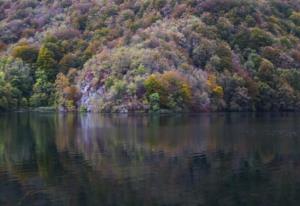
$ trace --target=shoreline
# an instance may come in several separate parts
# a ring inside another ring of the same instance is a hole
[[[266,111],[210,111],[192,112],[188,111],[184,112],[179,112],[168,110],[164,110],[156,112],[143,111],[139,111],[117,112],[94,112],[75,110],[77,111],[62,111],[57,108],[53,107],[40,107],[38,108],[33,108],[12,110],[4,111],[0,111],[0,113],[20,113],[24,112],[43,113],[48,113],[69,114],[108,114],[116,115],[114,114],[125,115],[125,114],[132,115],[138,114],[149,115],[187,115],[208,114],[242,114],[249,113],[247,114],[266,113],[299,113],[300,111],[300,110],[288,110]]]

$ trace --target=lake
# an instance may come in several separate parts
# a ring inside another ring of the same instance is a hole
[[[211,114],[164,116],[80,114],[28,113],[11,113],[9,114],[0,114],[0,205],[66,205],[75,206],[79,205],[130,206],[247,206],[277,206],[300,205],[300,114],[277,113],[255,114],[248,113],[226,114]]]

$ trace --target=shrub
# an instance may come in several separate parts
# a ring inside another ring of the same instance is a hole
[[[72,101],[74,103],[78,100],[79,96],[79,91],[77,87],[73,86],[68,86],[63,89],[64,98],[69,101]]]
[[[228,44],[224,43],[222,43],[218,45],[216,49],[216,54],[219,58],[220,56],[220,68],[222,71],[226,69],[231,70],[232,68],[232,52]]]
[[[259,91],[258,95],[255,99],[255,106],[257,110],[270,111],[272,110],[275,102],[271,100],[275,100],[276,94],[275,90],[268,85],[268,84],[263,82],[259,82],[258,87],[258,91]]]
[[[274,65],[270,61],[266,59],[262,59],[258,72],[259,72],[259,76],[262,80],[267,81],[271,81],[272,79],[272,77],[274,73]]]
[[[75,107],[74,101],[70,100],[66,100],[64,105],[68,112],[69,111],[75,111],[76,109],[76,105]]]
[[[44,106],[48,106],[53,104],[54,97],[53,99],[54,91],[53,84],[49,82],[47,76],[45,72],[41,70],[37,70],[39,71],[36,71],[36,81],[34,85],[33,86],[33,94],[30,98],[30,105],[34,107]]]
[[[252,104],[251,99],[248,95],[248,91],[247,88],[243,87],[237,87],[234,91],[231,99],[228,106],[230,111],[251,111],[254,109]]]
[[[274,40],[272,35],[268,32],[257,27],[255,27],[249,30],[244,28],[242,28],[236,36],[234,40],[234,43],[238,45],[241,49],[249,48],[253,49],[257,51],[262,47],[269,46],[273,44]]]
[[[109,76],[105,81],[105,85],[106,89],[109,89],[113,86],[115,79],[113,76]]]
[[[126,83],[124,81],[120,80],[116,80],[113,85],[111,89],[112,89],[113,96],[117,99],[121,99],[125,93],[126,91]]]
[[[161,74],[155,74],[148,77],[145,81],[145,86],[147,94],[148,100],[151,95],[155,93],[159,94],[160,98],[160,107],[165,108],[172,109],[176,109],[183,108],[189,105],[192,97],[191,87],[187,80],[182,76],[182,74],[177,71],[168,71]]]
[[[31,87],[33,83],[33,79],[31,75],[31,68],[21,60],[19,59],[6,58],[2,58],[1,60],[0,58],[0,73],[2,70],[3,77],[2,77],[4,82],[8,83],[13,87],[11,88],[17,89],[20,94],[20,97],[17,97],[18,101],[22,100],[21,99],[21,95],[23,97],[27,97],[30,95],[31,91]]]
[[[248,71],[252,72],[257,71],[260,65],[261,60],[262,58],[256,53],[252,51],[251,51],[247,58],[247,60],[244,65],[248,70]]]
[[[161,81],[160,82],[159,75],[153,75],[155,74],[151,75],[146,79],[144,85],[145,83],[145,86],[147,93],[148,96],[154,93],[163,94],[161,95],[166,95],[166,91],[165,91]]]
[[[287,70],[285,69],[283,70],[279,70],[280,74],[280,77],[290,84],[295,90],[300,91],[300,71],[296,69],[291,69]]]
[[[222,97],[224,92],[223,93],[223,88],[220,86],[215,86],[212,91],[216,96]]]
[[[291,16],[288,18],[292,20],[295,24],[300,25],[300,12],[293,12]]]
[[[267,46],[271,45],[274,41],[272,35],[269,33],[257,27],[256,27],[250,30],[250,44],[251,48],[258,50],[261,47]]]
[[[127,85],[128,93],[131,95],[135,95],[137,91],[137,85],[135,83],[131,82],[132,83],[129,83],[128,87]]]
[[[75,29],[59,29],[61,30],[57,31],[53,34],[57,39],[67,40],[76,38],[80,36],[80,31]]]
[[[47,36],[44,40],[42,45],[41,48],[45,48],[51,53],[52,57],[55,61],[59,62],[63,56],[64,50],[68,49],[66,45],[63,46],[61,41],[55,37],[53,36]],[[65,41],[63,42],[67,42],[69,41]]]
[[[217,26],[218,30],[218,34],[219,33],[221,38],[226,40],[230,40],[230,38],[232,34],[234,27],[230,21],[226,18],[224,17],[220,17],[218,20]]]
[[[19,44],[14,47],[13,48],[11,54],[14,58],[19,58],[23,60],[24,62],[31,63],[35,63],[37,59],[38,53],[38,49],[34,46],[29,45],[29,44],[24,42]]]
[[[292,50],[292,56],[294,60],[294,62],[295,60],[297,64],[300,65],[300,51],[296,50]]]
[[[203,39],[199,44],[193,51],[192,58],[193,58],[193,62],[196,66],[200,67],[204,67],[206,64],[210,59],[215,51],[216,47],[215,43],[214,42],[207,39]]]
[[[134,71],[135,74],[138,75],[142,75],[146,73],[147,71],[147,70],[144,65],[140,64]]]
[[[0,52],[6,49],[7,47],[7,45],[3,42],[0,40]]]
[[[82,14],[76,14],[71,16],[73,17],[72,20],[72,25],[77,29],[81,31],[84,31],[86,29],[87,23],[87,16],[86,16]]]
[[[61,106],[68,111],[74,111],[76,108],[76,103],[80,97],[80,93],[78,88],[72,85],[71,84],[69,79],[70,75],[66,76],[64,74],[60,73],[57,76],[55,83],[56,105]]]
[[[79,111],[83,113],[86,113],[88,111],[87,107],[83,106],[80,106]]]
[[[218,98],[222,98],[224,93],[222,86],[217,83],[217,77],[215,75],[211,74],[212,75],[209,75],[207,80],[207,84],[212,94]]]
[[[0,112],[2,110],[3,111],[8,109],[9,108],[9,104],[7,98],[5,96],[1,96],[3,97],[0,97]]]
[[[262,56],[267,59],[273,63],[277,65],[280,64],[280,56],[281,50],[278,48],[276,48],[269,46],[262,48]]]
[[[31,107],[35,107],[48,106],[49,104],[48,102],[49,98],[47,94],[43,93],[38,93],[34,94],[30,97],[29,104]]]
[[[62,72],[66,74],[70,68],[77,68],[80,66],[80,62],[79,58],[76,55],[69,53],[65,55],[64,56],[61,60],[60,59],[59,66],[60,72]]]
[[[149,95],[150,110],[153,112],[156,112],[160,110],[160,95],[157,93],[153,93]]]

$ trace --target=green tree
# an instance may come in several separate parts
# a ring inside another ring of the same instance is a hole
[[[274,42],[273,38],[271,34],[257,27],[256,27],[250,30],[250,48],[256,49],[257,50],[261,47],[273,45],[271,44]]]
[[[260,62],[260,66],[258,70],[258,74],[260,78],[264,81],[271,81],[273,80],[274,72],[274,68],[275,70],[273,63],[266,59],[262,59],[261,64]]]
[[[219,58],[220,56],[220,68],[222,71],[226,69],[231,70],[232,68],[232,53],[231,49],[228,44],[227,44],[223,42],[219,44],[216,50],[216,53]]]
[[[48,81],[48,78],[45,72],[46,71],[38,70],[36,73],[36,81],[34,85],[33,86],[33,94],[30,98],[30,106],[36,107],[41,106],[48,106],[53,105],[54,95],[54,87],[52,83]]]
[[[57,63],[54,59],[54,54],[45,47],[44,46],[40,49],[37,61],[37,68],[39,71],[39,72],[43,71],[47,81],[52,81],[55,79],[57,72]]]
[[[19,59],[5,58],[0,58],[0,97],[1,95],[0,102],[0,109],[3,110],[13,109],[18,107],[22,107],[27,105],[27,98],[30,96],[32,83],[32,79],[30,75],[30,67],[22,62],[23,61]]]
[[[156,112],[160,110],[160,95],[158,93],[154,93],[150,95],[149,94],[149,99],[150,109],[152,112]]]
[[[33,83],[33,79],[31,75],[31,69],[29,65],[24,63],[22,60],[16,60],[9,58],[5,59],[0,60],[0,66],[5,75],[5,81],[9,82],[12,86],[20,91],[22,97],[29,97],[31,92],[31,88]]]
[[[234,44],[236,44],[238,45],[240,49],[250,48],[255,50],[257,51],[262,47],[269,46],[273,44],[274,40],[272,35],[268,32],[257,27],[253,27],[255,28],[249,29],[251,30],[243,28],[239,31],[234,40]]]

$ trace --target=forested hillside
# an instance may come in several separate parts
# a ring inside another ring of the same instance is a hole
[[[300,111],[300,0],[142,0],[1,0],[0,5],[0,111],[22,108],[52,106],[64,111],[91,111],[95,112],[170,111],[182,112],[189,111],[199,112],[216,111]]]

